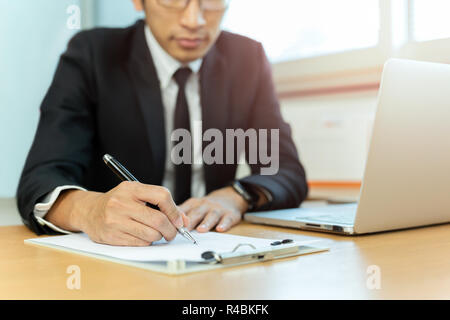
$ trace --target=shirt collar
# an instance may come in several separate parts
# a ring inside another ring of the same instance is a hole
[[[196,75],[199,71],[202,63],[202,59],[198,59],[187,64],[183,64],[171,56],[163,49],[154,36],[151,31],[147,24],[145,26],[145,33],[146,41],[151,53],[155,66],[159,80],[161,84],[162,88],[167,88],[174,74],[179,68],[188,66]]]

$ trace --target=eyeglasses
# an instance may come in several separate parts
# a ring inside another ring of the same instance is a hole
[[[228,7],[230,0],[199,0],[201,9],[207,11],[220,11],[224,10]],[[167,8],[179,10],[183,10],[187,8],[191,0],[156,0],[160,5]]]

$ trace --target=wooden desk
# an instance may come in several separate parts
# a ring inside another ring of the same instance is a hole
[[[181,276],[169,276],[82,256],[23,244],[23,240],[35,236],[25,226],[0,227],[0,299],[323,299],[450,299],[450,225],[446,225],[366,236],[353,238],[246,224],[242,223],[230,233],[271,238],[293,238],[297,240],[317,239],[332,249],[328,252],[275,261]],[[81,290],[67,290],[66,282],[69,275],[66,271],[69,265],[78,265],[81,270]],[[371,290],[366,287],[367,269],[371,265],[378,265],[381,271],[381,290]]]
[[[233,234],[282,239],[291,238],[298,240],[318,240],[317,244],[332,248],[327,252],[250,265],[181,276],[169,276],[69,253],[24,244],[22,240],[36,236],[24,226],[10,226],[0,227],[0,299],[256,299],[450,299],[450,224],[446,225],[355,237],[348,237],[254,225],[243,223],[231,230]],[[69,265],[78,265],[81,270],[81,290],[67,290],[66,283],[69,276],[66,271]],[[381,289],[369,290],[366,284],[368,277],[367,270],[370,265],[377,265],[381,272]],[[359,190],[338,191],[331,189],[318,189],[313,192],[323,198],[330,196],[356,196]]]

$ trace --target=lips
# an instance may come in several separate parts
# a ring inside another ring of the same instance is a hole
[[[205,40],[204,38],[176,38],[176,42],[177,42],[179,46],[185,49],[195,49],[201,46],[202,44]]]

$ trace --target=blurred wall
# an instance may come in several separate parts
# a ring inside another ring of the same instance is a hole
[[[14,196],[21,171],[35,132],[38,120],[40,104],[50,84],[59,56],[65,49],[68,39],[78,30],[68,28],[67,22],[73,15],[66,10],[72,5],[80,5],[78,0],[0,0],[0,155],[0,197],[10,197]]]
[[[130,25],[134,23],[138,19],[144,17],[143,13],[140,13],[135,11],[131,0],[95,0],[94,9],[94,26],[111,27],[122,27]]]
[[[360,182],[363,176],[375,115],[377,99],[377,90],[369,91],[311,96],[284,99],[280,101],[283,117],[291,126],[293,139],[297,146],[301,160],[307,172],[307,177],[310,182]]]
[[[65,49],[70,38],[82,28],[88,28],[96,26],[103,26],[110,27],[130,25],[143,15],[135,11],[130,0],[0,0],[0,155],[0,197],[13,197],[17,188],[18,180],[35,133],[39,117],[39,107],[50,84],[60,55]],[[76,12],[69,9],[74,5],[80,9],[80,26],[73,25]]]

